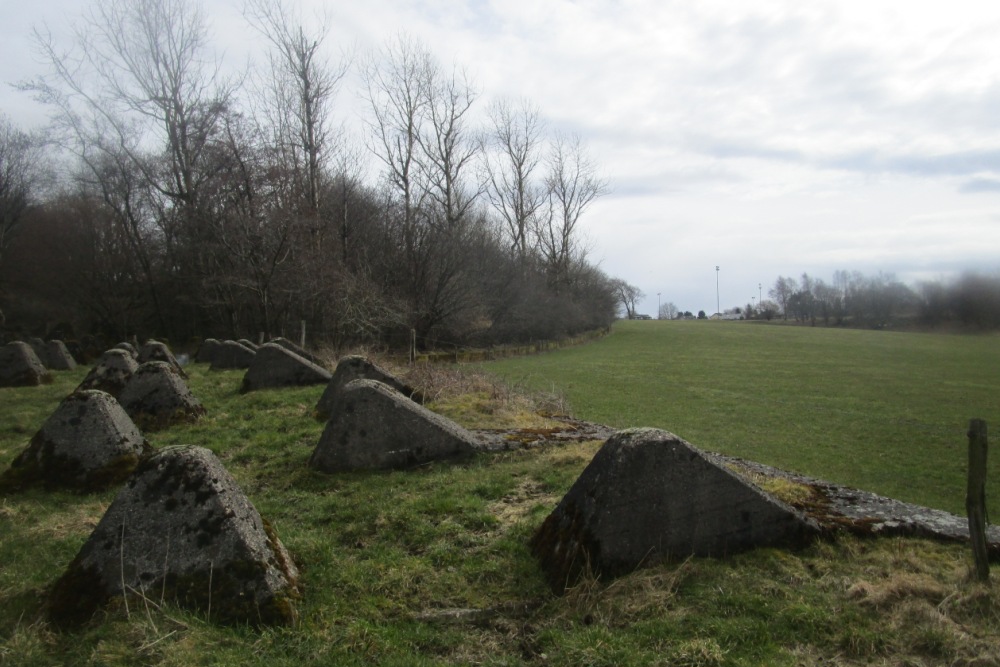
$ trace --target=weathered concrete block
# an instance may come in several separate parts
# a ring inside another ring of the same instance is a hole
[[[31,337],[25,341],[32,349],[43,365],[45,365],[46,353],[46,346],[44,340],[38,337]]]
[[[310,466],[326,472],[366,469],[384,469],[405,468],[433,461],[469,456],[477,451],[479,444],[474,435],[454,423],[414,402],[381,382],[370,380],[354,380],[339,391],[332,407],[332,415],[309,462]]]
[[[292,624],[295,620],[294,600],[299,597],[297,569],[282,544],[213,453],[200,447],[166,447],[141,463],[53,589],[50,598],[50,619],[59,627],[72,627],[85,622],[114,597],[142,595],[156,602],[165,600],[209,615],[213,621],[254,625]]]
[[[149,340],[139,349],[137,361],[141,365],[150,361],[159,361],[169,364],[183,378],[187,378],[187,375],[170,349],[165,343],[154,340]]]
[[[45,348],[45,365],[52,370],[74,370],[77,364],[67,347],[61,340],[51,340],[46,343]]]
[[[316,365],[325,369],[324,361],[315,354],[285,338],[281,337],[276,337],[268,342],[279,345]]]
[[[212,370],[236,369],[248,369],[256,356],[256,352],[235,341],[228,340],[219,344],[214,352],[211,367]]]
[[[115,345],[112,349],[118,349],[126,351],[132,358],[134,360],[138,361],[139,353],[135,346],[125,340]]]
[[[4,475],[4,485],[17,487],[38,484],[51,488],[67,488],[83,490],[99,490],[124,481],[133,471],[141,459],[153,452],[143,435],[113,397],[105,392],[94,390],[77,391],[63,400]]]
[[[129,380],[138,368],[138,364],[127,350],[120,348],[114,348],[104,352],[100,357],[95,365],[77,388],[77,391],[89,389],[94,389],[106,392],[117,398],[120,394]]]
[[[160,361],[151,361],[140,365],[122,390],[118,399],[124,409],[138,426],[145,430],[159,430],[178,423],[195,421],[205,413],[205,409],[193,395],[178,371],[166,362]]]
[[[203,341],[200,346],[195,358],[195,363],[206,363],[210,364],[213,362],[214,356],[221,344],[219,340],[212,338],[208,338]]]
[[[255,351],[261,346],[258,344],[253,342],[248,339],[243,338],[236,341],[245,347],[254,351]]]
[[[559,592],[574,584],[585,569],[599,576],[621,576],[641,566],[690,555],[719,557],[760,546],[800,545],[818,534],[817,524],[706,457],[703,453],[674,434],[654,429],[629,429],[611,436],[530,541],[531,546],[553,588]]]
[[[52,376],[47,370],[31,346],[21,341],[14,341],[0,347],[0,387],[35,386],[52,382]]]
[[[362,356],[356,355],[350,355],[340,359],[331,379],[315,407],[314,414],[317,419],[325,420],[330,418],[337,394],[349,383],[358,379],[366,379],[379,381],[406,396],[418,402],[422,402],[422,397],[418,395],[416,391],[371,361]]]
[[[253,360],[245,375],[240,389],[240,393],[266,388],[273,388],[295,386],[303,386],[328,383],[331,378],[330,372],[287,349],[275,343],[267,343],[259,347]]]

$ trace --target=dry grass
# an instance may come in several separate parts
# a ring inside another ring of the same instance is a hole
[[[558,396],[527,392],[523,388],[510,385],[492,376],[463,367],[428,364],[421,364],[407,368],[387,368],[424,395],[427,406],[434,411],[468,428],[479,429],[508,429],[551,428],[559,425],[544,415],[565,413],[565,403]]]

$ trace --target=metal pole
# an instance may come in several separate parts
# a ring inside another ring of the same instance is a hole
[[[720,301],[719,294],[719,272],[720,268],[717,264],[716,268],[717,276],[717,314],[721,315]]]
[[[661,319],[661,310],[660,299],[661,293],[659,292],[657,293],[658,299],[657,319]]]

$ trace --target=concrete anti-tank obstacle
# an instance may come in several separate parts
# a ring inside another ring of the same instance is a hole
[[[558,592],[575,584],[584,572],[611,577],[627,574],[639,567],[692,555],[720,557],[761,546],[799,546],[819,534],[818,524],[713,461],[696,448],[672,433],[654,429],[631,429],[616,433],[605,444],[531,539],[532,552],[539,560],[551,586]]]
[[[186,379],[187,375],[178,361],[170,349],[165,343],[154,340],[149,340],[139,349],[137,360],[140,365],[150,361],[158,361],[167,363],[176,370],[181,377]]]
[[[121,405],[139,427],[145,430],[159,430],[178,423],[197,421],[205,412],[204,406],[193,395],[178,371],[166,362],[158,361],[151,361],[140,365],[128,381],[118,398]]]
[[[117,398],[121,393],[127,383],[138,368],[138,364],[127,350],[120,348],[113,348],[104,352],[76,390],[97,389],[108,393]]]
[[[65,488],[87,491],[96,491],[124,481],[132,472],[142,458],[151,454],[152,449],[142,434],[115,399],[107,393],[95,389],[75,392],[61,402],[3,476],[0,486],[11,488],[38,484],[50,488]]]
[[[201,344],[195,357],[195,363],[206,363],[210,364],[213,362],[215,354],[221,344],[219,340],[212,338],[206,338]]]
[[[419,403],[423,402],[422,395],[365,357],[358,355],[351,355],[341,358],[338,362],[331,379],[316,405],[313,415],[320,420],[326,420],[331,417],[337,394],[349,383],[358,379],[366,379],[379,381]]]
[[[258,348],[255,356],[243,379],[240,389],[240,393],[261,389],[311,385],[328,383],[332,377],[330,372],[287,349],[275,343],[266,343]]]
[[[329,472],[369,469],[400,469],[435,461],[470,456],[481,447],[474,435],[454,423],[416,403],[383,383],[373,380],[353,380],[337,393],[331,409],[332,415],[309,461],[310,466],[322,471]]]
[[[51,383],[53,378],[31,346],[22,341],[14,341],[0,347],[0,387],[36,386]]]
[[[240,343],[232,340],[226,340],[216,346],[213,356],[210,369],[214,370],[237,369],[248,369],[252,363],[256,355],[256,351],[247,347]]]
[[[164,601],[206,614],[212,622],[257,626],[293,624],[296,619],[295,600],[300,597],[297,568],[272,528],[262,518],[215,455],[207,449],[187,446],[166,447],[143,461],[124,486],[50,594],[49,618],[58,628],[78,627],[115,598],[133,598],[132,605],[141,605],[143,597],[157,604]]]
[[[59,340],[50,340],[45,345],[45,364],[49,369],[58,371],[69,370],[74,370],[77,366],[76,362],[63,341]]]

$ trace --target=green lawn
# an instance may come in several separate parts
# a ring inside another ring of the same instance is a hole
[[[0,665],[190,666],[420,665],[641,666],[862,665],[1000,665],[1000,584],[970,582],[967,547],[915,539],[861,539],[842,536],[793,552],[767,548],[724,559],[692,559],[645,569],[612,581],[586,579],[563,597],[552,594],[526,544],[602,443],[588,442],[484,454],[465,462],[432,464],[405,471],[320,474],[305,465],[323,428],[310,414],[324,387],[238,393],[242,372],[210,372],[202,365],[189,368],[191,390],[208,408],[202,421],[149,435],[154,447],[185,442],[212,448],[280,538],[300,569],[303,595],[298,626],[258,630],[217,625],[213,619],[160,600],[112,605],[80,630],[57,632],[46,621],[47,594],[113,500],[115,491],[81,494],[36,489],[0,494]],[[600,344],[520,361],[543,372],[553,361],[600,373],[610,396],[626,392],[627,382],[615,379],[629,372],[607,352],[632,348],[652,365],[672,347],[689,368],[707,366],[706,353],[738,372],[743,351],[726,356],[720,351],[771,336],[788,336],[788,343],[852,333],[723,327],[707,337],[695,326],[654,330],[623,326]],[[464,384],[448,374],[434,385],[435,409],[470,425],[506,418],[511,426],[536,424],[523,410],[546,400],[523,396],[489,380]],[[52,386],[0,390],[0,465],[6,467],[87,369],[58,374]],[[685,395],[691,424],[725,422],[729,417],[698,418],[730,391],[754,397],[754,383],[744,380],[713,393],[691,370],[684,382],[635,382],[636,388],[662,386],[662,411]],[[575,399],[585,416],[621,424],[650,422],[636,419],[611,420]],[[795,409],[818,402],[806,390],[784,400]],[[411,381],[455,370],[424,367]],[[980,339],[944,339],[939,345],[976,344]],[[961,432],[949,455],[961,456]],[[579,379],[567,392],[584,388]]]
[[[703,449],[735,455],[957,513],[964,512],[967,425],[974,416],[1000,425],[1000,338],[993,336],[942,335],[702,321],[638,321],[616,323],[611,335],[595,343],[534,356],[488,363],[483,368],[530,388],[561,393],[576,417],[620,427],[651,426],[670,430]],[[1000,517],[1000,454],[990,460],[988,495],[991,517]]]

